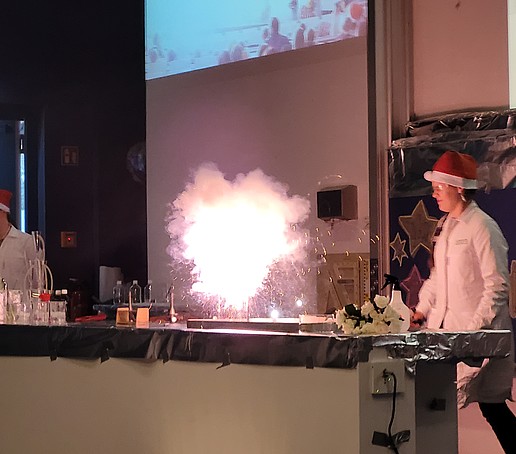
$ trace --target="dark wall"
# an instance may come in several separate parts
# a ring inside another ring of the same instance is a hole
[[[14,149],[16,145],[15,137],[16,123],[12,120],[4,120],[0,119],[0,187],[11,190],[12,191],[16,185],[16,180],[13,172],[15,168],[15,157],[12,153],[8,153],[8,150]],[[15,202],[14,197],[11,201],[11,206]]]
[[[29,198],[35,201],[29,208],[29,228],[43,230],[47,246],[47,259],[54,274],[55,288],[65,287],[71,277],[83,280],[95,295],[98,291],[98,270],[100,265],[120,266],[127,280],[134,279],[145,280],[147,276],[145,183],[144,172],[136,173],[134,167],[127,166],[127,155],[131,149],[144,157],[145,129],[145,108],[143,0],[52,1],[18,0],[2,8],[2,26],[0,32],[2,47],[2,68],[0,72],[0,116],[16,105],[16,111],[32,115],[27,127],[35,137],[28,152],[31,165],[38,169],[29,175]],[[78,166],[61,166],[61,150],[62,146],[77,146],[79,151]],[[72,249],[60,248],[61,231],[77,231],[78,247]]]

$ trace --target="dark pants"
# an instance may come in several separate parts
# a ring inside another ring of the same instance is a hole
[[[516,417],[509,408],[505,402],[503,403],[478,403],[483,416],[491,426],[506,454],[516,454]]]

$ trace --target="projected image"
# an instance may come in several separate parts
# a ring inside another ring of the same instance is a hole
[[[256,0],[245,2],[238,0],[191,0],[187,2],[176,0],[146,0],[146,47],[145,51],[146,67],[146,80],[153,79],[252,58],[314,46],[366,35],[367,23],[367,0]]]

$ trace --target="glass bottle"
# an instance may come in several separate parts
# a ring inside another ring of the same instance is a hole
[[[113,305],[118,306],[122,306],[125,302],[123,285],[121,280],[118,280],[115,285],[113,289]]]
[[[150,306],[152,302],[152,280],[148,280],[148,284],[144,287],[143,292],[143,301],[146,306]]]
[[[132,284],[129,289],[129,310],[131,311],[136,309],[141,303],[142,295],[142,291],[140,286],[139,285],[137,280],[133,280]]]

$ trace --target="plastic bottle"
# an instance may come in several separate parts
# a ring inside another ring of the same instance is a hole
[[[118,280],[113,288],[113,305],[118,306],[116,307],[123,305],[125,302],[123,285],[121,280]]]
[[[395,276],[385,274],[386,281],[382,289],[388,285],[392,285],[390,305],[393,309],[397,311],[400,316],[403,320],[401,326],[400,332],[406,332],[410,329],[411,310],[407,307],[403,301],[401,292],[399,284],[399,279]]]
[[[152,302],[152,280],[148,280],[148,284],[144,287],[143,292],[143,301],[146,306],[150,305]]]
[[[141,304],[142,296],[142,291],[140,286],[139,285],[137,280],[133,280],[132,284],[129,289],[129,310],[131,311]]]

